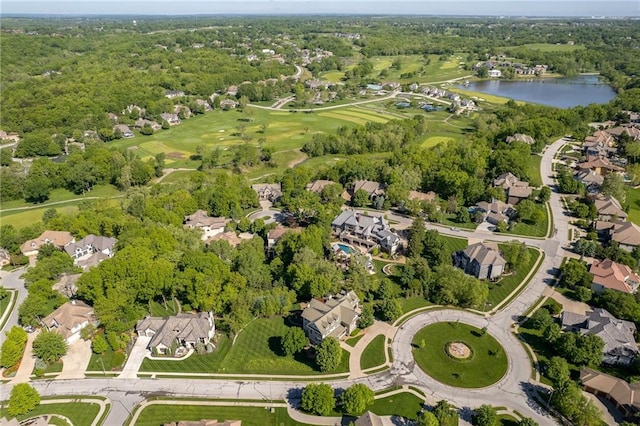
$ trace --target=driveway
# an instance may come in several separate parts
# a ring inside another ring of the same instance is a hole
[[[91,341],[79,339],[79,340],[69,345],[66,355],[62,358],[63,362],[63,370],[57,377],[57,379],[82,379],[90,361],[92,352],[91,347]]]
[[[140,368],[142,363],[150,352],[147,347],[152,337],[138,336],[125,365],[121,373],[117,378],[137,378],[137,373]]]

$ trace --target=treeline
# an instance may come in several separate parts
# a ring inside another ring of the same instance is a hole
[[[206,98],[215,92],[246,81],[256,82],[295,73],[295,68],[269,60],[249,62],[245,57],[235,57],[227,50],[223,50],[211,44],[201,48],[193,48],[190,40],[181,40],[182,34],[129,35],[125,34],[93,34],[79,39],[67,36],[55,37],[2,33],[3,55],[0,59],[3,100],[0,111],[3,117],[3,130],[17,132],[23,135],[38,130],[51,134],[58,133],[71,135],[74,130],[98,129],[104,126],[105,112],[118,113],[128,105],[135,104],[152,111],[164,112],[156,105],[165,101],[164,90],[182,90],[188,95]],[[216,39],[215,32],[205,32],[208,41]]]
[[[358,126],[354,128],[340,127],[335,135],[320,133],[315,134],[312,139],[303,146],[302,150],[312,157],[330,154],[357,154],[377,152],[389,152],[403,147],[413,142],[418,138],[425,135],[427,131],[427,123],[424,116],[418,115],[410,119],[402,120],[395,120],[385,123],[378,123],[370,122],[363,126]]]
[[[77,194],[82,194],[91,190],[95,185],[112,184],[124,190],[134,186],[141,186],[147,184],[152,177],[161,175],[164,164],[164,153],[158,154],[155,159],[143,161],[133,151],[109,149],[98,143],[87,147],[86,151],[72,153],[62,162],[55,162],[45,158],[36,158],[28,167],[23,163],[11,162],[6,166],[0,168],[0,177],[3,183],[0,187],[0,200],[5,201],[24,198],[28,202],[42,202],[47,200],[52,190],[58,188],[65,188]]]

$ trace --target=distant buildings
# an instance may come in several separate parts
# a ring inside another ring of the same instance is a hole
[[[194,229],[199,229],[203,232],[201,239],[205,241],[210,238],[225,231],[225,228],[229,221],[228,219],[221,217],[210,217],[206,211],[202,210],[198,210],[194,214],[185,216],[183,223],[183,228]]]
[[[52,231],[48,230],[43,232],[40,236],[34,239],[26,241],[21,247],[22,254],[26,256],[32,256],[37,255],[40,248],[41,247],[46,244],[52,244],[61,251],[63,249],[68,245],[75,241],[74,237],[69,232],[63,231]]]

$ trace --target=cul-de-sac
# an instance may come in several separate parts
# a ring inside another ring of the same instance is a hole
[[[310,2],[274,0],[270,2],[67,2],[3,1],[0,36],[0,424],[15,426],[287,426],[291,425],[418,426],[640,425],[640,165],[640,11],[636,2],[439,2]]]

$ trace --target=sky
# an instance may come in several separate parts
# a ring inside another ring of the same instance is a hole
[[[384,0],[348,0],[344,1],[328,0],[255,0],[251,1],[231,0],[186,1],[178,0],[135,0],[125,1],[85,0],[66,1],[46,0],[1,0],[0,5],[0,15],[29,14],[68,15],[199,15],[241,14],[250,15],[330,14],[423,15],[519,16],[633,17],[640,18],[640,0],[562,0],[558,1],[542,0],[426,0],[422,1]]]

